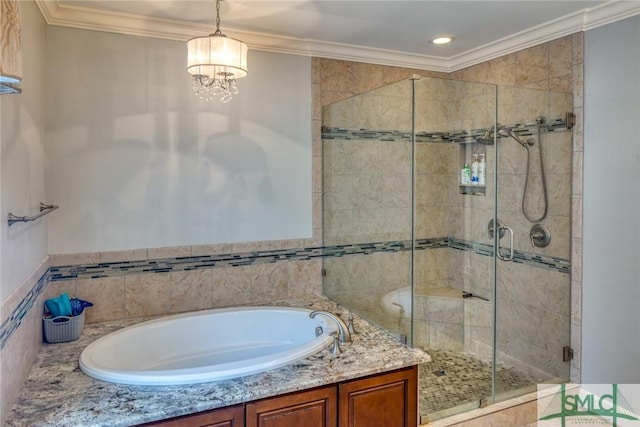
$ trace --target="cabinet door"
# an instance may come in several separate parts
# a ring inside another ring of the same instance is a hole
[[[153,426],[154,427],[244,427],[244,404],[230,407],[213,410],[207,412],[183,416],[161,421],[144,424],[145,427]]]
[[[308,391],[304,391],[282,396],[278,396],[246,404],[246,427],[337,427],[337,386],[330,386]]]
[[[344,383],[339,385],[339,427],[417,427],[417,366],[409,368],[389,373]]]

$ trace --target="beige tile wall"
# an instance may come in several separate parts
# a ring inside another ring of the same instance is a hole
[[[66,291],[70,297],[75,297],[93,302],[95,306],[86,310],[86,322],[90,323],[127,318],[154,316],[236,305],[260,303],[291,298],[300,298],[310,294],[322,294],[321,259],[291,261],[235,267],[225,267],[197,270],[147,274],[134,274],[105,278],[72,280],[52,282],[46,292],[47,297],[55,296]]]
[[[409,251],[391,253],[379,252],[368,255],[354,255],[342,257],[332,257],[325,260],[326,277],[324,279],[324,290],[327,295],[339,294],[351,300],[362,302],[365,297],[377,303],[383,295],[392,290],[411,285],[411,255]]]
[[[525,104],[521,107],[515,106],[524,89],[537,89],[561,92],[546,100],[533,94],[533,108],[543,108],[548,104],[549,118],[567,108],[568,98],[560,93],[572,94],[572,110],[576,116],[576,125],[573,130],[571,139],[561,135],[553,136],[548,157],[547,166],[550,171],[549,187],[559,195],[552,194],[550,202],[553,234],[558,237],[559,245],[554,241],[546,253],[565,257],[570,256],[572,267],[570,282],[570,341],[576,356],[570,365],[570,377],[573,382],[580,382],[581,320],[582,197],[583,113],[583,33],[577,33],[452,73],[449,78],[497,84],[499,91],[513,91],[513,108],[503,104],[498,110],[512,114],[520,107],[524,114],[536,114],[537,110],[526,111],[529,107]],[[528,272],[523,268],[516,277],[527,283]],[[567,156],[571,156],[570,168],[565,166]],[[570,199],[570,207],[565,203]],[[503,86],[516,86],[509,89]],[[567,326],[560,323],[559,328]],[[522,242],[526,239],[515,239]],[[570,196],[565,198],[567,191]]]
[[[37,356],[42,340],[43,333],[41,311],[36,309],[30,309],[22,320],[21,324],[14,333],[6,342],[0,354],[0,394],[2,398],[0,404],[0,419],[4,419],[15,399]],[[34,287],[49,268],[49,260],[47,257],[36,270],[2,303],[0,314],[0,321],[4,322],[9,318],[15,309]],[[35,301],[34,306],[41,307],[44,302],[45,296],[41,294]]]
[[[321,107],[322,107],[347,98],[408,78],[415,74],[426,76],[446,78],[446,73],[371,64],[367,64],[355,62],[320,58],[312,58],[315,107],[321,115]]]
[[[328,151],[323,159],[325,171],[330,169],[334,172],[342,172],[333,175],[345,175],[350,165],[346,160],[352,148],[346,144],[327,144],[332,146],[324,146],[321,137],[323,107],[341,101],[325,118],[327,125],[350,128],[355,122],[354,104],[349,98],[411,77],[416,74],[445,78],[447,74],[418,70],[320,58],[312,58],[312,76],[314,108],[314,146]],[[343,298],[353,300],[354,291],[361,296],[356,300],[363,303],[359,306],[361,312],[373,307],[379,311],[377,304],[384,290],[389,290],[409,284],[410,269],[403,267],[403,271],[389,282],[380,285],[375,292],[371,292],[368,286],[371,271],[392,272],[399,266],[410,266],[406,253],[399,253],[389,257],[370,256],[326,259],[325,293],[339,301]],[[345,242],[352,238],[342,239],[343,234],[351,233],[349,228],[353,222],[354,214],[347,209],[337,212],[338,208],[349,207],[349,200],[353,193],[353,187],[349,187],[349,177],[338,177],[343,182],[337,182],[332,178],[325,181],[319,180],[318,184],[321,191],[325,191],[325,206],[324,229],[340,231],[330,232],[325,244],[336,244]],[[378,93],[374,91],[373,96],[398,96],[406,86],[395,85],[386,92]],[[345,275],[339,272],[349,270],[357,267],[362,274]],[[399,326],[396,318],[388,319],[394,327]],[[406,218],[401,218],[396,224],[407,224]],[[380,277],[389,275],[374,275],[377,284]],[[402,229],[395,231],[404,234],[409,230]],[[343,282],[349,277],[354,277],[347,283]],[[402,108],[407,109],[405,101]],[[405,148],[401,153],[407,154]]]
[[[325,245],[347,244],[361,242],[411,239],[411,143],[407,141],[377,141],[356,139],[354,140],[326,140],[323,146],[324,160],[324,201],[323,212],[326,232],[324,238]]]
[[[571,343],[568,315],[570,301],[570,278],[565,274],[521,264],[498,262],[498,344],[499,360],[543,378],[568,378],[568,365],[561,360],[562,347]],[[542,134],[537,140],[543,147],[543,160],[545,165],[549,207],[547,216],[542,222],[552,232],[551,244],[545,248],[533,248],[529,239],[529,231],[532,225],[521,213],[521,203],[526,175],[526,152],[520,145],[509,139],[501,139],[497,146],[500,161],[498,167],[498,218],[514,230],[514,249],[567,259],[570,255],[571,145],[571,132]],[[509,124],[531,122],[540,114],[551,119],[561,117],[571,109],[571,94],[534,89],[498,86],[498,121]],[[487,197],[459,196],[459,223],[450,235],[464,239],[492,245],[486,231],[488,220],[493,217],[493,200],[495,192],[491,174],[488,175]],[[474,254],[457,252],[452,258],[460,258],[451,265],[462,266],[451,271],[451,285],[492,299],[493,260]],[[492,343],[491,329],[485,325],[466,325],[464,345],[466,350],[488,358]],[[529,184],[527,203],[528,212],[537,217],[542,211],[542,183],[540,171],[532,168]],[[540,303],[540,294],[553,293],[563,310],[551,311]],[[494,147],[488,147],[487,165],[491,168],[495,160]],[[530,150],[532,165],[537,165],[540,159],[537,150]]]

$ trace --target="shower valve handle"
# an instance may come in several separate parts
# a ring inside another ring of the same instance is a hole
[[[531,243],[533,247],[545,247],[549,245],[551,240],[551,236],[550,232],[548,228],[541,224],[535,224],[530,231],[530,235]]]

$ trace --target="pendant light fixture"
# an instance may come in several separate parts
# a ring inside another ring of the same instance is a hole
[[[196,95],[205,100],[217,98],[223,103],[229,102],[238,91],[236,80],[247,75],[247,46],[244,42],[225,36],[220,30],[220,0],[216,0],[216,32],[207,36],[190,39],[187,43],[188,56],[187,61],[187,72],[193,76],[193,88]]]

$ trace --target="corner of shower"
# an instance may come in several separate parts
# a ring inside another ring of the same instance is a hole
[[[552,313],[561,326],[569,321],[561,306],[568,300],[564,292],[557,307],[539,295],[547,290],[558,296],[568,274],[562,261],[545,273],[538,269],[552,259],[565,261],[569,257],[554,251],[564,244],[534,252],[526,244],[536,245],[534,237],[528,235],[531,224],[522,219],[515,198],[528,183],[530,196],[524,193],[521,206],[539,217],[543,180],[550,180],[550,188],[561,179],[556,154],[565,152],[569,133],[560,136],[563,124],[554,119],[548,110],[541,112],[552,118],[544,123],[528,123],[503,113],[498,124],[498,111],[506,106],[496,85],[415,76],[332,104],[323,109],[322,131],[323,179],[323,239],[325,246],[323,288],[325,295],[391,333],[408,344],[425,350],[433,359],[420,367],[420,414],[425,422],[518,394],[541,381],[567,380],[568,364],[555,363],[551,374],[544,365],[559,344],[568,342],[566,335],[540,338],[540,332],[519,323],[533,322],[535,316]],[[462,171],[476,159],[484,159],[482,179],[466,182]],[[549,229],[561,230],[566,210],[551,205]],[[530,151],[523,143],[532,138],[551,140],[546,153]],[[552,172],[541,178],[538,172],[528,173],[531,164],[544,159]],[[537,307],[522,295],[530,288],[540,288]],[[490,221],[498,225],[500,239],[491,239],[486,227]],[[514,93],[529,97],[525,89],[506,88],[511,101]],[[550,281],[553,285],[533,283],[537,280]],[[513,318],[524,312],[525,322]],[[558,201],[556,193],[543,198]],[[527,339],[514,338],[514,334],[525,334]],[[529,98],[537,100],[541,94],[533,93]],[[508,330],[514,324],[518,332]]]

